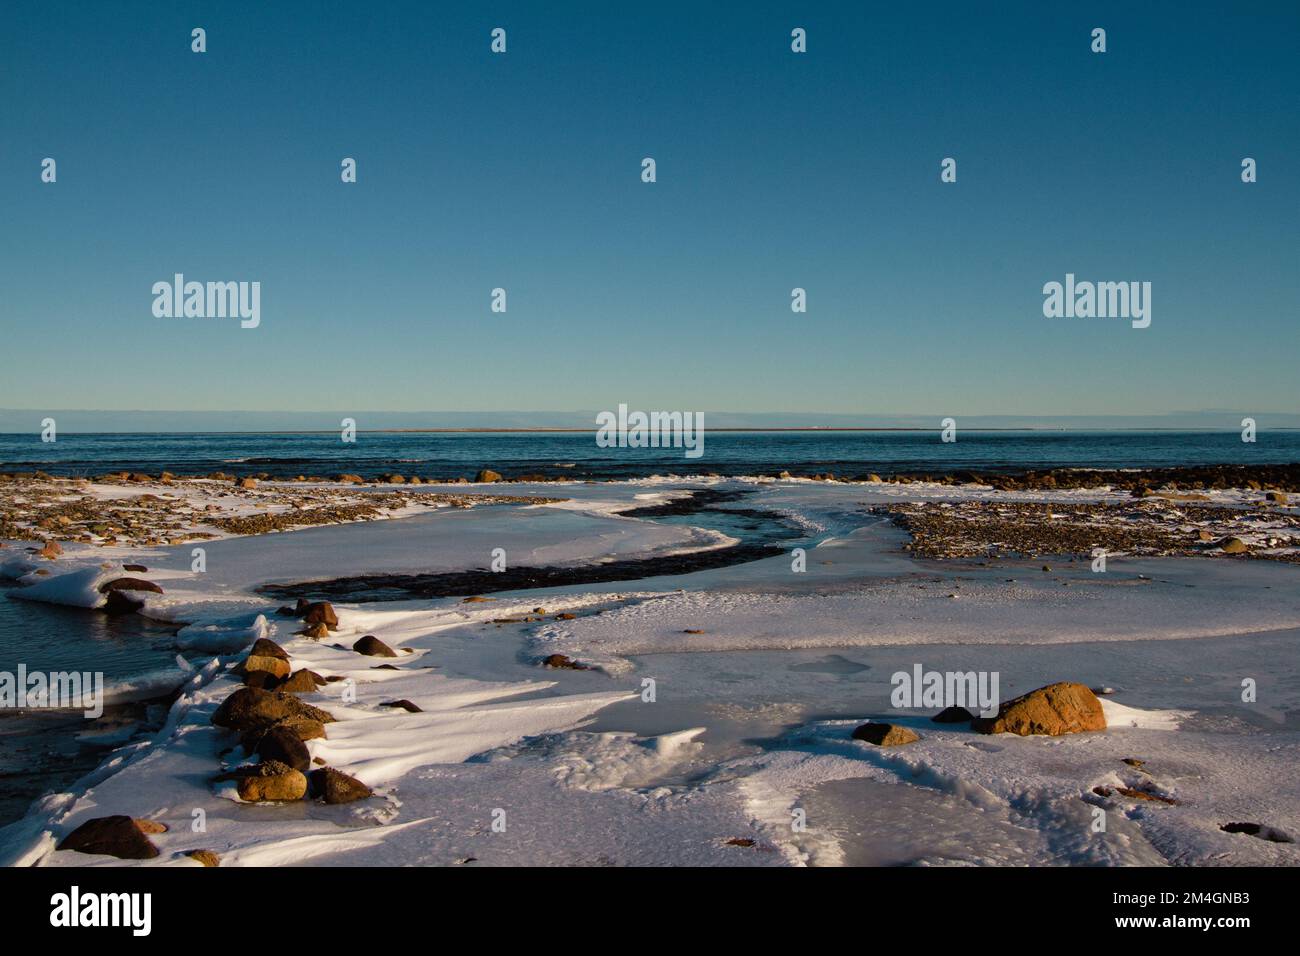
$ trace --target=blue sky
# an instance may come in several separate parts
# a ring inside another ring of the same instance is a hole
[[[1300,334],[1299,70],[1300,7],[1290,2],[1230,8],[1192,4],[872,4],[346,3],[37,3],[9,0],[0,12],[0,325],[6,344],[0,407],[187,410],[566,410],[616,407],[865,414],[1148,415],[1202,408],[1296,411]],[[262,326],[242,331],[236,321],[153,317],[151,287],[179,271],[193,279],[261,281]],[[1081,279],[1151,281],[1153,324],[1042,317],[1042,285],[1070,271]],[[489,30],[507,29],[509,53],[489,53]],[[358,159],[359,183],[339,182],[342,157]],[[939,183],[939,161],[957,158],[958,183]],[[790,53],[792,27],[807,28],[809,53]],[[1089,52],[1092,27],[1108,29],[1108,53]],[[1240,183],[1243,156],[1258,160],[1259,183]],[[490,289],[508,289],[508,313],[489,311]],[[808,289],[809,312],[789,311],[793,286]],[[38,181],[43,157],[58,160],[58,183]],[[192,27],[207,29],[208,53],[190,53]],[[639,181],[643,156],[657,159],[658,183]]]

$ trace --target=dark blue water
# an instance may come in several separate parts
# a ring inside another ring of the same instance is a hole
[[[1242,442],[1239,432],[1165,431],[1102,432],[959,431],[957,442],[943,443],[937,429],[932,432],[706,432],[703,457],[688,460],[681,449],[614,449],[597,447],[593,433],[360,433],[354,444],[343,443],[335,433],[62,434],[56,443],[42,443],[37,434],[0,434],[0,471],[43,470],[52,474],[85,476],[120,470],[187,474],[220,471],[237,474],[324,475],[347,470],[368,477],[389,472],[424,478],[472,477],[479,467],[490,467],[509,477],[527,474],[602,479],[619,479],[669,473],[762,474],[787,469],[793,472],[830,471],[842,474],[1073,467],[1134,468],[1216,464],[1280,464],[1300,461],[1300,431],[1262,431],[1254,443]]]
[[[167,687],[166,674],[177,670],[170,636],[174,629],[135,615],[109,616],[98,612],[10,599],[14,585],[0,585],[0,671],[16,674],[20,662],[31,672],[86,671],[103,673],[105,690],[136,701],[107,707],[103,716],[93,721],[77,711],[0,708],[0,826],[20,817],[32,800],[48,792],[64,788],[96,766],[110,748],[147,724],[155,709],[142,701]],[[123,685],[132,685],[135,693],[122,694]]]

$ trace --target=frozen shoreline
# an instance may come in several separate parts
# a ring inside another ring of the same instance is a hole
[[[908,856],[911,862],[959,862],[951,838],[937,824],[928,849],[860,845],[850,833],[867,819],[838,782],[859,779],[957,801],[998,832],[1026,838],[965,862],[1296,863],[1295,846],[1219,831],[1228,818],[1254,819],[1294,836],[1300,828],[1296,664],[1284,651],[1300,633],[1293,565],[1204,559],[1116,559],[1105,575],[1091,575],[1087,563],[1046,573],[1021,561],[933,563],[901,552],[901,535],[862,507],[882,500],[1023,499],[1028,494],[934,486],[752,481],[714,483],[757,490],[745,504],[795,518],[807,533],[807,571],[793,574],[789,555],[681,577],[500,595],[472,605],[451,599],[337,606],[341,631],[320,643],[291,636],[296,626],[250,589],[268,579],[319,579],[343,567],[481,566],[489,540],[513,553],[591,561],[612,540],[641,551],[706,539],[658,536],[667,526],[613,514],[680,491],[680,484],[661,480],[566,487],[567,503],[347,525],[213,542],[207,576],[188,573],[188,545],[130,551],[167,593],[147,596],[145,614],[209,626],[217,654],[249,643],[260,613],[266,633],[292,654],[294,667],[356,680],[357,701],[344,704],[334,683],[303,697],[338,718],[310,752],[376,789],[378,797],[346,807],[236,804],[210,784],[232,739],[208,722],[217,703],[240,685],[221,656],[190,676],[162,732],[122,748],[72,794],[49,796],[21,822],[0,831],[0,860],[70,866],[121,861],[52,850],[53,841],[87,817],[117,812],[165,821],[157,864],[196,865],[182,851],[210,847],[229,865],[309,859],[318,863],[572,863],[829,864]],[[1063,738],[983,737],[890,712],[887,673],[912,661],[964,669],[971,660],[1004,673],[1004,698],[1049,680],[1096,680],[1117,686],[1114,700],[1170,729],[1127,727]],[[1153,780],[1183,798],[1181,806],[1110,804],[1111,834],[1100,841],[1087,829],[1098,788],[1135,783],[1121,757],[1146,755]],[[846,738],[851,724],[882,715],[916,726],[922,740],[893,752]],[[346,648],[361,634],[373,634],[403,653],[390,672]],[[556,651],[600,667],[586,672],[539,670],[536,659]],[[1258,706],[1233,705],[1239,677],[1254,675],[1262,688]],[[900,797],[897,814],[872,808],[874,826],[902,825],[914,801]],[[70,568],[109,556],[98,548],[49,563]],[[1099,499],[1103,494],[1032,492],[1038,500]],[[790,810],[802,807],[811,814],[807,831],[789,829]],[[395,697],[415,702],[421,714],[380,708]],[[531,615],[545,606],[545,623],[493,623]],[[657,682],[656,703],[641,701],[646,677]],[[204,810],[206,833],[189,828],[193,810]],[[490,829],[497,809],[510,821],[504,833]],[[576,527],[540,515],[579,514]]]

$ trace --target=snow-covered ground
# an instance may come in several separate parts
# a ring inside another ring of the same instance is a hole
[[[713,481],[712,487],[754,490],[742,507],[769,509],[804,529],[805,571],[794,571],[792,554],[678,577],[492,595],[493,601],[434,600],[336,606],[341,628],[322,642],[294,636],[301,622],[280,616],[255,585],[368,573],[486,568],[498,546],[512,565],[574,564],[726,546],[717,532],[613,514],[674,496],[686,482],[652,480],[611,484],[511,485],[510,493],[566,496],[559,504],[425,511],[391,520],[206,542],[207,572],[191,573],[191,544],[122,553],[74,548],[55,562],[0,551],[10,576],[26,575],[27,596],[86,606],[97,601],[96,584],[122,573],[115,561],[141,561],[167,593],[147,596],[147,615],[187,623],[178,643],[216,656],[190,672],[162,730],[127,744],[72,792],[45,797],[24,820],[0,831],[0,862],[68,866],[122,862],[52,849],[81,820],[117,812],[167,823],[154,865],[196,865],[183,851],[211,848],[228,864],[641,864],[1297,864],[1299,845],[1222,832],[1223,823],[1251,821],[1300,839],[1300,592],[1295,564],[1203,558],[1113,560],[1101,575],[1082,562],[928,562],[902,552],[902,534],[866,509],[883,501],[978,499],[1107,501],[1107,492],[1007,493],[932,485],[850,485],[803,481]],[[298,667],[343,679],[303,698],[335,715],[326,738],[308,742],[311,755],[364,781],[377,796],[348,806],[239,804],[213,777],[237,761],[233,736],[209,723],[215,707],[241,684],[229,671],[239,649],[264,634],[284,646]],[[890,705],[891,675],[919,664],[930,670],[997,671],[1003,700],[1059,679],[1106,687],[1107,732],[1053,737],[986,736]],[[913,727],[920,741],[884,750],[849,736],[868,717]],[[400,651],[389,671],[348,648],[369,633]],[[541,669],[538,659],[557,652],[595,666],[585,671]],[[1150,791],[1178,803],[1102,795],[1093,789]],[[420,714],[380,706],[396,698],[414,702]],[[1243,680],[1257,685],[1257,700],[1242,701]]]

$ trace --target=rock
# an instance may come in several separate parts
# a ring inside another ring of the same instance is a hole
[[[314,693],[318,688],[326,683],[325,679],[311,670],[305,669],[300,669],[287,678],[278,688],[282,692],[295,694],[302,693]]]
[[[1134,768],[1139,769],[1144,768],[1146,761],[1135,758],[1123,758],[1122,762]]]
[[[348,484],[363,484],[364,480],[362,477],[354,474],[345,474],[347,473],[336,476],[335,481],[339,483]]]
[[[133,822],[142,833],[149,834],[159,834],[167,832],[168,828],[166,824],[161,822],[147,819],[136,818]]]
[[[1288,496],[1286,492],[1278,491],[1267,491],[1264,498],[1269,502],[1286,505],[1288,502]]]
[[[310,778],[312,795],[328,804],[340,804],[368,798],[373,795],[373,791],[359,780],[333,768],[325,767],[311,771]]]
[[[116,590],[118,591],[110,591],[107,595],[103,610],[110,615],[120,615],[137,612],[143,605],[143,601],[129,597],[126,591]]]
[[[399,708],[411,713],[419,713],[423,710],[408,699],[400,699],[392,701],[384,702],[378,706],[390,708]]]
[[[1219,827],[1222,831],[1233,834],[1241,833],[1257,837],[1271,842],[1282,843],[1295,843],[1294,839],[1284,832],[1271,827],[1252,822],[1230,822]]]
[[[322,739],[326,736],[323,722],[307,717],[296,717],[284,720],[274,725],[290,730],[301,740],[306,741],[314,739]]]
[[[237,788],[240,799],[249,802],[270,802],[295,801],[303,798],[307,791],[307,778],[303,773],[279,761],[269,761],[247,770],[240,775]]]
[[[464,598],[461,603],[478,603],[492,601],[496,599],[487,597],[477,595]]]
[[[258,483],[257,479],[249,477],[243,478],[235,478],[235,486],[240,489],[247,490],[252,490],[258,488]]]
[[[565,612],[567,613],[560,613],[555,616],[555,620],[574,620],[577,616],[574,614]]]
[[[1000,705],[998,714],[993,718],[975,717],[972,721],[972,729],[989,734],[1006,732],[1021,735],[1051,735],[1106,730],[1106,721],[1098,698],[1089,688],[1081,684],[1069,682],[1058,682],[1035,690]]]
[[[748,838],[731,838],[725,841],[725,845],[746,848],[753,848],[756,844],[755,840]]]
[[[1214,540],[1214,533],[1206,529],[1200,529],[1198,532],[1198,539],[1203,542],[1208,542]]]
[[[242,676],[242,682],[246,686],[264,690],[278,690],[285,683],[286,678],[267,671],[258,671],[245,672]]]
[[[949,706],[931,718],[934,723],[960,723],[969,722],[974,719],[974,715],[970,711],[963,707],[955,706]]]
[[[875,483],[882,483],[883,481],[880,475],[872,473],[868,475],[868,482]]]
[[[311,765],[310,754],[306,746],[290,728],[280,725],[267,728],[264,733],[250,735],[249,743],[255,736],[256,740],[250,752],[255,753],[265,762],[277,761],[294,769],[305,772]],[[244,749],[248,750],[247,742]]]
[[[331,630],[336,630],[339,622],[336,614],[330,602],[326,601],[309,603],[301,610],[304,621],[308,626],[323,623]]]
[[[136,591],[163,594],[163,590],[159,585],[143,579],[127,577],[114,579],[99,586],[99,592],[105,594],[115,591]]]
[[[1175,806],[1179,805],[1179,801],[1175,799],[1151,792],[1138,790],[1124,787],[1119,787],[1115,790],[1120,794],[1129,798],[1155,802],[1159,802]]]
[[[288,721],[303,719],[321,724],[331,723],[335,719],[325,711],[307,704],[292,695],[276,691],[265,691],[250,687],[245,687],[236,691],[224,700],[211,719],[214,725],[233,729],[242,733],[257,728]]]
[[[112,591],[147,591],[154,594],[162,594],[162,589],[156,583],[139,578],[116,578],[99,585],[99,594],[106,594]]]
[[[1248,546],[1239,538],[1233,536],[1229,536],[1220,540],[1217,545],[1223,552],[1231,554],[1244,553],[1249,550]]]
[[[220,863],[220,857],[216,852],[205,849],[185,851],[185,856],[192,858],[206,867],[212,868],[219,867]]]
[[[870,722],[859,726],[852,733],[853,739],[861,740],[883,747],[901,746],[919,740],[919,736],[907,727],[885,723]]]
[[[590,669],[588,665],[582,663],[574,660],[565,655],[556,653],[548,656],[541,661],[542,665],[549,668],[555,668],[579,670],[585,670]]]
[[[150,859],[159,856],[159,850],[140,829],[131,817],[124,815],[115,815],[87,820],[65,837],[57,846],[56,850],[71,850],[84,853],[107,855],[122,859]]]
[[[475,478],[475,483],[488,483],[497,482],[502,480],[502,476],[498,473],[489,469],[481,469],[477,474]]]
[[[246,678],[245,683],[249,683],[247,676],[256,672],[265,672],[278,680],[288,677],[291,671],[289,656],[277,643],[265,638],[260,638],[254,644],[243,664],[243,669]]]
[[[147,573],[148,569],[146,566],[139,564],[124,564],[123,569],[127,571],[138,573]]]
[[[393,657],[399,656],[390,647],[373,635],[366,635],[353,644],[352,649],[358,653],[368,656]]]
[[[63,552],[62,546],[55,540],[52,539],[45,542],[42,548],[37,552],[39,556],[52,560],[60,556]]]
[[[317,640],[323,639],[329,636],[329,627],[323,622],[318,622],[306,627],[296,634]]]

